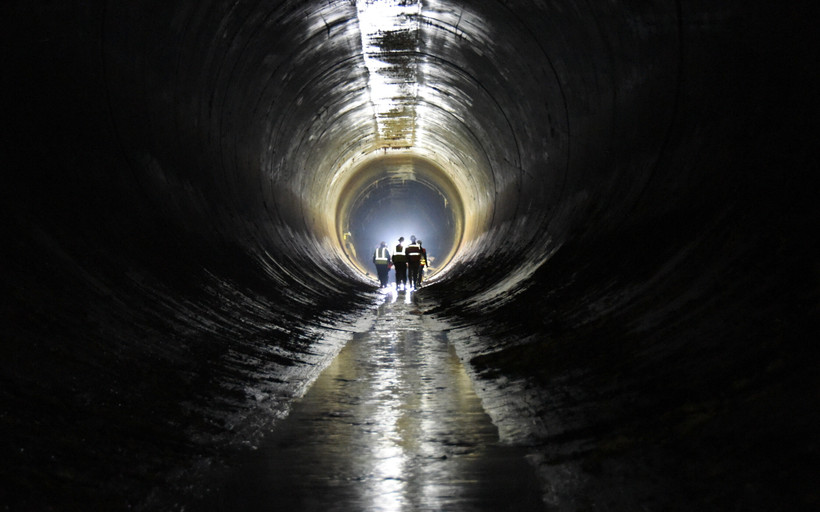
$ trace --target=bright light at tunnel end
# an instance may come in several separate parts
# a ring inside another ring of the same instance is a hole
[[[336,229],[341,241],[342,257],[363,274],[369,274],[370,279],[376,273],[371,259],[380,242],[385,242],[388,250],[393,253],[400,237],[405,238],[404,245],[409,244],[413,236],[424,243],[428,258],[427,277],[431,277],[440,271],[459,249],[464,235],[465,216],[463,199],[460,192],[445,170],[429,160],[407,154],[373,158],[363,166],[353,169],[337,193],[338,200],[335,215]]]

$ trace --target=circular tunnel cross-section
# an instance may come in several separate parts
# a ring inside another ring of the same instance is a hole
[[[807,98],[815,97],[816,2],[731,1],[580,2],[568,0],[277,0],[80,1],[8,0],[0,3],[2,49],[0,167],[0,319],[0,436],[3,440],[0,508],[11,510],[174,510],[213,484],[234,453],[254,446],[346,345],[361,350],[363,325],[404,326],[379,341],[397,362],[423,343],[456,355],[504,442],[528,448],[548,510],[793,511],[818,510],[820,397],[816,350],[820,332],[820,264],[815,247],[818,229],[816,115]],[[401,460],[424,468],[383,478],[370,470],[326,481],[342,491],[374,482],[456,496],[448,485],[413,486],[413,478],[475,455],[478,445],[438,430],[405,428],[405,417],[427,420],[414,405],[392,415],[383,431],[329,411],[324,418],[414,450],[429,438],[447,446],[446,460],[418,451]],[[433,262],[431,286],[396,301],[396,315],[379,315],[374,302],[399,296],[376,292],[372,249],[411,235],[421,238]],[[380,380],[387,400],[400,366],[360,363],[350,389]],[[445,398],[457,389],[414,387],[407,392],[420,404]],[[303,439],[323,451],[331,438]]]
[[[462,197],[455,185],[438,165],[417,156],[402,154],[385,156],[368,160],[355,169],[342,188],[336,210],[336,227],[347,261],[363,273],[372,272],[371,255],[381,241],[385,241],[392,252],[399,236],[409,239],[412,234],[422,240],[430,258],[431,271],[436,272],[453,257],[463,239],[465,218]]]

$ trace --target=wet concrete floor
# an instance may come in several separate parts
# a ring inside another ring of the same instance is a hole
[[[209,497],[202,510],[239,511],[374,511],[465,510],[509,511],[544,510],[533,469],[525,459],[525,449],[499,444],[497,430],[483,410],[471,382],[444,331],[424,321],[420,305],[410,294],[382,294],[374,326],[367,332],[356,334],[300,400],[295,402],[289,415],[277,424],[258,450],[249,454],[217,494]]]

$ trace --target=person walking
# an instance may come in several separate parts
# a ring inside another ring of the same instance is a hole
[[[404,237],[399,237],[392,259],[395,269],[396,289],[402,289],[406,287],[407,283],[407,269],[406,258],[403,245]]]
[[[421,257],[418,276],[418,281],[416,285],[415,284],[416,288],[420,288],[422,283],[425,269],[428,265],[427,252],[425,248],[424,249],[421,240],[416,240],[420,248],[421,253]]]
[[[380,287],[384,288],[388,286],[388,280],[391,256],[386,244],[383,240],[375,251],[373,257],[373,262],[376,267],[380,283]]]
[[[411,288],[418,288],[420,283],[419,278],[419,273],[421,257],[421,246],[417,243],[415,235],[411,235],[411,242],[405,249],[405,253],[409,275],[409,280]]]

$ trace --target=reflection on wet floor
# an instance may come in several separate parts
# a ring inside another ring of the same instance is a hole
[[[499,444],[497,430],[483,410],[471,382],[443,331],[425,329],[421,311],[409,292],[382,294],[376,320],[370,331],[356,335],[301,399],[295,402],[289,416],[278,423],[264,444],[244,461],[222,491],[209,499],[206,510],[371,511],[461,510],[543,510],[534,471],[524,458],[525,450]]]

